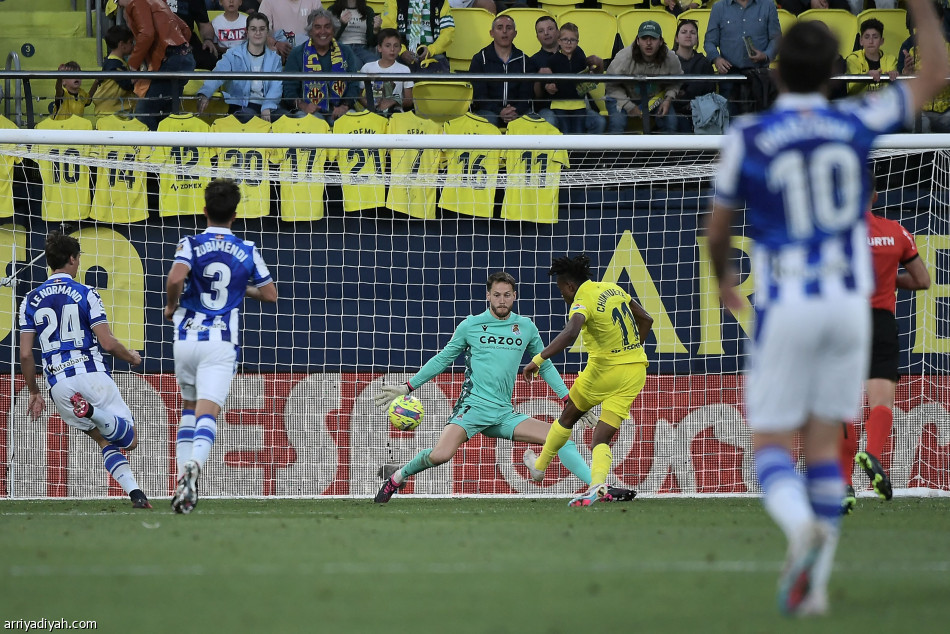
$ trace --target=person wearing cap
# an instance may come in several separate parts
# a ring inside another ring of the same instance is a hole
[[[675,114],[670,105],[680,89],[680,82],[613,82],[607,84],[605,101],[608,113],[608,134],[622,134],[626,129],[628,117],[641,117],[642,91],[646,91],[650,110],[660,131],[669,133],[676,132]],[[620,75],[682,75],[683,71],[676,55],[666,46],[659,24],[651,19],[640,24],[636,40],[618,53],[608,67],[607,74]]]

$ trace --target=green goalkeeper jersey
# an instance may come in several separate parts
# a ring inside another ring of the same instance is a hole
[[[514,385],[526,352],[531,356],[541,352],[544,347],[537,328],[529,318],[512,313],[504,321],[497,318],[487,309],[481,314],[468,316],[456,329],[450,341],[439,353],[429,360],[409,382],[411,388],[416,389],[447,369],[459,355],[465,354],[465,378],[458,404],[472,398],[503,407],[511,408]],[[568,389],[553,363],[545,362],[541,368],[540,376],[561,399],[568,394]]]

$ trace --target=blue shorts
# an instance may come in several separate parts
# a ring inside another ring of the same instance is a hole
[[[480,433],[486,436],[496,438],[513,439],[514,430],[522,422],[531,416],[515,412],[511,406],[505,408],[498,405],[470,399],[466,401],[457,403],[448,422],[458,425],[464,429],[468,440]]]

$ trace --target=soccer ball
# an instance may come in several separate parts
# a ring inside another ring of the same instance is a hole
[[[408,395],[398,397],[392,401],[388,408],[387,412],[389,421],[393,427],[400,430],[407,431],[414,430],[422,422],[424,415],[424,408],[422,403],[418,398]]]

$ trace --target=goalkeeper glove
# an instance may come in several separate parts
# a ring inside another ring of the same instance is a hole
[[[380,388],[380,392],[374,397],[374,401],[377,407],[386,408],[395,399],[399,397],[408,395],[411,391],[409,385],[404,383],[400,385],[384,385]]]
[[[580,417],[579,422],[586,427],[591,429],[595,428],[598,422],[599,418],[599,414],[596,410],[592,408],[586,412]]]

